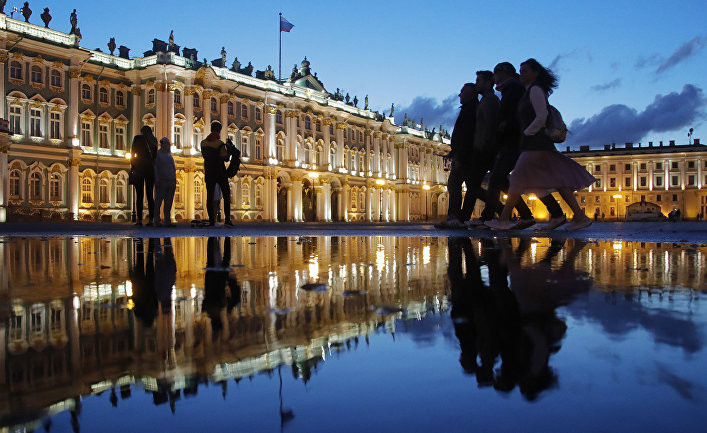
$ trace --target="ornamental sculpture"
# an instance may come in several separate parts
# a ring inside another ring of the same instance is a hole
[[[49,12],[49,8],[44,8],[44,10],[42,14],[40,16],[43,22],[44,22],[45,28],[49,28],[49,24],[52,18],[51,14]]]

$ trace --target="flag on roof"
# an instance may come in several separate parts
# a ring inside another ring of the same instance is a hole
[[[280,31],[289,32],[290,32],[294,25],[285,19],[284,17],[280,16]]]

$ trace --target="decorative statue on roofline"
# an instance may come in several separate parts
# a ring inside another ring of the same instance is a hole
[[[240,70],[241,64],[238,60],[237,56],[232,64],[232,70],[236,72],[237,72]]]
[[[354,96],[353,101],[354,106],[357,107],[358,101],[357,96]]]
[[[0,0],[0,13],[3,13],[4,15],[4,8],[7,2],[7,0]]]
[[[394,117],[394,112],[395,108],[394,107],[394,103],[392,103],[391,106],[390,116],[388,117]]]
[[[73,11],[70,15],[70,19],[71,29],[69,33],[70,34],[76,34],[78,28],[77,25],[77,18],[76,9],[73,9]]]
[[[20,11],[24,17],[25,18],[25,22],[29,22],[29,19],[32,14],[32,10],[30,9],[29,4],[28,2],[24,2],[24,4]]]
[[[366,109],[367,110],[369,106],[369,102],[368,95],[365,95],[364,102],[364,109]]]
[[[347,92],[345,96],[345,101],[347,105],[350,101],[350,96],[348,92]]]
[[[113,55],[114,51],[116,48],[115,38],[113,37],[112,36],[109,40],[109,43],[107,44],[110,54]]]
[[[227,53],[224,46],[223,48],[222,46],[221,53],[221,66],[224,67],[225,67],[226,63]]]
[[[170,47],[173,47],[174,45],[174,41],[173,30],[171,30],[170,33],[168,40],[168,43]]]
[[[40,16],[45,25],[45,28],[49,28],[49,24],[52,18],[51,14],[49,13],[49,9],[48,7],[43,9],[45,10],[44,11]]]

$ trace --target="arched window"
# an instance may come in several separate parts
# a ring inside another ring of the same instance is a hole
[[[309,164],[312,162],[311,157],[312,157],[312,153],[311,144],[307,143],[306,143],[304,147],[304,150],[303,161],[305,164]]]
[[[116,99],[116,105],[119,107],[124,107],[125,105],[124,93],[121,91],[116,91],[115,97]]]
[[[359,209],[365,209],[365,193],[364,191],[360,191],[359,194]]]
[[[175,89],[174,94],[174,101],[175,105],[181,105],[182,103],[182,95],[180,90],[179,89]]]
[[[280,162],[284,161],[284,142],[282,139],[278,139],[276,145],[276,157],[279,163]]]
[[[182,147],[182,126],[175,123],[174,128],[174,140],[172,144],[174,145],[176,149],[181,149]]]
[[[42,199],[41,188],[42,185],[41,176],[38,172],[34,172],[30,175],[29,188],[29,196],[30,200],[34,201],[38,201]]]
[[[321,156],[322,150],[321,146],[316,146],[313,153],[313,162],[314,164],[319,165],[321,160]]]
[[[126,202],[126,183],[124,179],[118,179],[116,182],[116,202],[119,204],[125,204]]]
[[[154,88],[148,89],[146,103],[147,105],[151,105],[155,104],[155,98],[156,92]]]
[[[16,61],[12,61],[10,64],[10,78],[18,80],[22,80],[23,78],[23,70],[22,65],[20,62]]]
[[[247,119],[248,117],[248,108],[247,104],[243,103],[241,105],[241,116],[243,119]]]
[[[260,209],[263,205],[262,198],[262,194],[263,186],[259,184],[256,184],[255,191],[255,206]]]
[[[350,154],[350,162],[349,169],[353,171],[357,170],[356,163],[357,159],[356,156],[356,152],[352,150]]]
[[[351,208],[355,210],[357,207],[358,190],[357,189],[353,189],[351,193]]]
[[[263,140],[261,136],[256,136],[255,141],[255,159],[258,160],[262,160],[263,156]]]
[[[203,202],[202,196],[203,198],[202,184],[201,180],[197,178],[197,179],[194,180],[194,199],[195,207],[200,208],[202,207],[202,200]]]
[[[41,137],[42,135],[41,131],[42,111],[38,108],[30,108],[30,135],[33,137]]]
[[[227,115],[230,116],[234,116],[234,105],[232,101],[229,101],[227,104]]]
[[[241,134],[241,156],[245,158],[246,158],[250,157],[249,140],[249,135],[248,131],[242,131]]]
[[[343,160],[344,164],[344,169],[348,169],[347,170],[350,168],[349,164],[350,160],[348,156],[348,150],[344,149],[344,156]]]
[[[101,179],[99,183],[99,202],[102,204],[110,204],[110,184],[108,179]]]
[[[32,83],[37,84],[42,84],[43,82],[43,76],[42,69],[41,67],[37,65],[33,65],[31,68],[31,79]]]
[[[336,148],[333,144],[330,148],[328,158],[328,162],[330,166],[330,170],[335,168]]]
[[[87,204],[93,204],[93,184],[92,180],[88,177],[84,177],[81,182],[81,199],[82,203]]]
[[[84,83],[81,87],[81,98],[86,101],[90,101],[92,99],[92,95],[91,86],[88,84]]]
[[[212,97],[210,100],[210,105],[212,114],[213,113],[217,113],[218,111],[218,102],[216,98]]]
[[[198,93],[194,93],[193,98],[193,107],[197,109],[200,109],[200,96]]]
[[[242,203],[243,207],[249,207],[250,205],[250,184],[246,182],[243,182],[241,186],[241,195]]]
[[[283,116],[281,111],[279,110],[277,110],[276,115],[276,123],[279,124],[283,124]]]
[[[200,144],[202,140],[202,133],[201,128],[197,127],[194,127],[193,138],[193,147],[198,151],[200,151]]]
[[[22,134],[22,123],[23,111],[21,106],[17,105],[11,105],[9,109],[9,126],[11,134]]]
[[[51,174],[49,184],[49,193],[50,201],[55,202],[59,202],[63,201],[62,178],[61,174],[56,172]]]
[[[182,186],[181,182],[177,181],[177,182],[175,190],[174,203],[178,205],[182,203]]]
[[[305,123],[305,128],[306,130],[310,130],[311,128],[311,121],[309,116],[305,116],[304,125]]]
[[[256,108],[255,111],[255,120],[258,121],[258,122],[262,120],[261,108]]]
[[[22,199],[21,178],[21,174],[19,170],[12,170],[9,175],[9,195],[11,199]]]
[[[104,104],[108,104],[108,100],[109,94],[107,89],[103,87],[102,86],[99,90],[99,103]]]

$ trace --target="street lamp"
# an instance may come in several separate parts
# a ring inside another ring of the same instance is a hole
[[[428,210],[428,198],[429,190],[431,189],[430,185],[429,185],[425,183],[422,187],[425,192],[424,194],[425,196],[425,217],[426,215],[425,221],[428,221],[429,217]]]
[[[617,216],[617,220],[619,219],[620,215],[620,204],[621,204],[619,199],[623,198],[621,194],[615,194],[612,196],[615,200],[616,199]]]
[[[383,211],[382,204],[383,200],[382,193],[382,187],[385,183],[386,182],[382,179],[378,179],[374,182],[380,187],[379,190],[379,210],[380,212],[379,221],[383,222]]]

